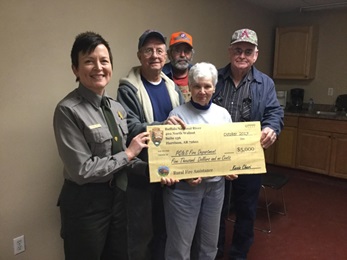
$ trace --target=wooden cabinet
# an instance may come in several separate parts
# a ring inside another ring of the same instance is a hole
[[[265,160],[266,163],[270,164],[274,164],[275,162],[275,144],[272,145],[268,148],[264,150]]]
[[[346,178],[347,180],[347,135],[334,134],[332,137],[332,149],[330,169],[330,174],[337,177]]]
[[[299,118],[299,123],[297,147],[296,166],[297,168],[319,173],[347,179],[347,161],[346,157],[347,151],[347,121],[341,121],[325,119],[305,118]]]
[[[298,138],[297,161],[297,168],[305,170],[324,174],[328,174],[329,170],[329,166],[331,151],[331,134],[327,132],[323,132],[304,130],[299,129],[298,134]]]
[[[295,127],[290,127],[288,126],[283,129],[276,144],[275,161],[276,164],[282,166],[291,167],[295,167],[296,144],[297,132],[297,128]]]
[[[317,46],[318,38],[317,28],[312,26],[300,26],[296,27],[280,27],[276,29],[276,36],[275,49],[274,62],[273,79],[313,79],[315,75]]]
[[[281,166],[290,167],[295,167],[296,148],[297,130],[298,121],[298,117],[294,116],[284,116],[284,127],[281,132],[277,141],[269,148],[265,152],[265,158],[267,163],[274,164]]]
[[[296,145],[297,135],[298,117],[294,116],[284,116],[284,127],[281,132],[277,141],[276,140],[275,153],[275,164],[282,166],[291,167],[295,167]]]
[[[277,141],[269,148],[265,152],[266,163],[281,166],[300,169],[308,171],[332,176],[347,179],[347,121],[343,120],[335,120],[293,116],[284,116],[284,123],[285,125]]]

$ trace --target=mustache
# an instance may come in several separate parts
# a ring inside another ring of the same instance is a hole
[[[187,59],[179,59],[174,62],[177,63],[184,61],[183,62],[189,63],[189,60]]]

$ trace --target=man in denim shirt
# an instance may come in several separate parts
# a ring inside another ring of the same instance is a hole
[[[233,122],[260,121],[262,130],[260,143],[265,150],[274,143],[280,133],[283,126],[283,119],[284,113],[278,102],[273,80],[266,75],[255,68],[254,65],[258,57],[258,39],[256,34],[253,30],[247,29],[241,29],[234,32],[230,44],[228,48],[230,60],[229,64],[219,70],[216,91],[213,97],[213,102],[226,108],[231,115]],[[236,219],[231,247],[229,253],[229,259],[236,260],[246,259],[249,250],[254,240],[254,235],[253,230],[256,211],[261,184],[261,175],[257,174],[249,174],[244,175],[240,175],[238,179],[231,182],[226,181],[225,209],[229,196],[229,191],[232,185],[232,195]],[[220,236],[218,258],[223,255],[224,244],[225,226],[224,220],[228,212],[225,213],[221,220]]]

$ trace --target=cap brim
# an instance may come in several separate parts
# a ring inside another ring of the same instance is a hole
[[[179,44],[183,44],[184,43],[188,45],[192,48],[194,47],[187,41],[183,40],[179,40],[174,43],[169,46],[173,46]]]
[[[255,43],[252,41],[248,41],[243,39],[241,40],[237,40],[233,42],[230,43],[230,45],[232,45],[236,43],[243,42],[249,43],[254,45],[257,46],[259,45]]]
[[[164,36],[159,32],[155,31],[153,31],[149,33],[142,39],[141,38],[141,42],[139,44],[138,49],[140,49],[149,38],[156,38],[160,39],[163,43],[164,44],[166,44],[166,40]]]

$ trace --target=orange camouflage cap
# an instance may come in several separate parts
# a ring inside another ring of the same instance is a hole
[[[193,40],[191,35],[185,32],[181,31],[172,33],[169,46],[171,46],[175,44],[182,43],[186,43],[193,48]]]

